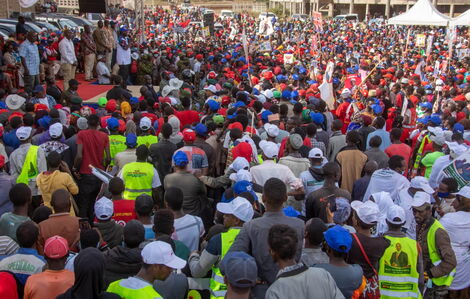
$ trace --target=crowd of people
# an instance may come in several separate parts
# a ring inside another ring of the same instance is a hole
[[[0,63],[0,298],[70,298],[470,298],[470,175],[468,166],[470,139],[470,66],[468,26],[455,29],[389,26],[381,23],[359,23],[332,21],[278,19],[258,20],[242,13],[233,18],[216,18],[217,27],[206,29],[193,20],[200,20],[200,9],[186,11],[156,7],[145,10],[145,28],[138,27],[134,12],[119,8],[95,29],[85,25],[83,32],[27,32],[19,21],[16,35],[3,42]],[[114,86],[94,104],[79,96],[88,85],[80,86],[81,71],[85,80]],[[127,88],[130,84],[142,86],[136,95]],[[420,45],[416,36],[424,34],[427,45]]]

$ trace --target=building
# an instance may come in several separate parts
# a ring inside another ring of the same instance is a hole
[[[339,14],[358,13],[360,21],[364,19],[366,15],[371,16],[381,16],[392,17],[404,12],[416,3],[416,0],[327,0],[269,0],[269,8],[276,8],[280,9],[291,14],[311,14],[312,11],[320,11],[326,16],[332,17]],[[441,12],[454,17],[470,9],[470,0],[431,0],[433,4]]]
[[[34,12],[35,8],[35,6],[33,6],[29,8],[21,8],[18,0],[0,0],[0,7],[1,7],[5,8],[0,10],[0,18],[9,18],[12,13],[15,12]]]

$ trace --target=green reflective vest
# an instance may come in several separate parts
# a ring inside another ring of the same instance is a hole
[[[224,298],[227,290],[227,287],[224,282],[224,278],[220,271],[220,269],[214,265],[212,268],[212,276],[210,282],[211,299],[220,299]],[[240,228],[230,228],[227,232],[221,233],[221,253],[219,261],[221,261],[228,251],[232,245],[240,231]]]
[[[389,240],[391,244],[385,251],[379,262],[379,270],[378,274],[380,294],[381,298],[385,298],[389,299],[394,298],[422,298],[418,286],[419,274],[417,270],[418,252],[417,242],[407,237],[398,237],[384,236]]]
[[[122,279],[111,283],[108,287],[107,292],[113,293],[118,295],[122,298],[129,299],[147,299],[164,298],[149,284],[143,287],[143,283],[135,286],[126,284],[127,279]]]
[[[438,250],[436,246],[436,242],[435,238],[436,232],[439,228],[446,230],[438,220],[434,220],[433,224],[431,226],[428,231],[427,236],[427,240],[429,255],[430,259],[434,266],[438,266],[441,262],[441,258]],[[439,277],[431,278],[434,285],[441,286],[450,286],[454,278],[456,271],[455,267],[448,275]]]
[[[115,165],[115,156],[119,153],[127,149],[126,142],[126,137],[121,135],[109,135],[109,145],[110,151],[111,161],[110,165],[112,166]]]
[[[16,183],[21,183],[28,184],[30,180],[34,180],[37,176],[38,174],[37,157],[39,146],[31,145],[29,148],[25,158],[21,172],[17,178]]]
[[[152,144],[158,143],[158,137],[153,135],[147,135],[145,136],[138,136],[137,139],[137,146],[144,145],[145,145],[149,148]]]
[[[123,194],[124,199],[135,200],[137,196],[141,194],[145,194],[152,195],[152,182],[154,173],[154,169],[152,164],[145,162],[133,162],[125,165],[122,169],[122,177],[125,184],[125,190]]]

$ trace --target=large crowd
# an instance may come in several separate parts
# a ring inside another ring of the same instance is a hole
[[[372,298],[470,298],[470,132],[470,61],[469,28],[389,26],[381,22],[352,22],[333,20],[258,19],[241,13],[232,18],[215,18],[215,28],[204,28],[201,9],[146,8],[143,29],[135,12],[115,6],[105,20],[78,32],[68,29],[62,32],[28,33],[20,16],[14,36],[0,42],[0,273],[0,298],[50,299],[55,298]],[[113,86],[95,103],[80,95],[94,84]],[[140,85],[139,95],[131,92],[129,85]]]

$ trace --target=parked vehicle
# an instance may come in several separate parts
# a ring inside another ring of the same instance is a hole
[[[233,11],[229,10],[221,10],[220,16],[222,19],[226,19],[229,18],[227,19],[233,18],[235,17],[235,13]]]
[[[272,19],[272,18],[276,18],[277,20],[277,16],[274,13],[270,12],[263,12],[259,14],[259,20],[261,21],[267,18]]]
[[[358,14],[345,14],[341,15],[338,15],[333,18],[335,20],[343,20],[355,22],[359,22]]]
[[[43,31],[40,27],[31,22],[25,22],[25,26],[26,30],[31,31],[35,31],[33,32],[39,33]],[[18,22],[17,20],[13,19],[0,19],[0,23],[4,23],[13,24],[15,25],[15,32],[16,30],[16,25]]]
[[[14,35],[16,31],[16,25],[11,24],[7,23],[0,23],[0,30],[1,30],[9,36],[13,34]]]
[[[46,30],[57,31],[61,30],[60,29],[54,25],[48,22],[38,21],[33,22],[38,26]]]

